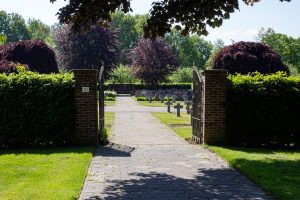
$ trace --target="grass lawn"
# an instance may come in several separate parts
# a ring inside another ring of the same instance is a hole
[[[167,125],[172,129],[180,136],[185,139],[190,139],[192,134],[192,130],[191,121],[190,115],[189,115],[185,113],[181,113],[181,117],[177,117],[175,112],[171,113],[151,113],[156,117],[163,123]]]
[[[111,131],[111,129],[113,122],[115,114],[116,113],[110,112],[105,112],[105,126],[107,133],[108,137],[110,135]]]
[[[283,150],[258,149],[242,148],[226,148],[210,146],[208,148],[215,152],[223,158],[232,166],[248,177],[267,192],[277,199],[284,200],[300,200],[300,150],[287,151]]]
[[[218,154],[230,164],[230,165],[238,170],[262,188],[269,194],[277,199],[284,200],[300,200],[300,150],[275,150],[267,149],[245,148],[222,147],[206,146],[211,150]],[[191,137],[192,131],[192,126],[187,126],[190,122],[190,116],[184,113],[181,118],[177,118],[175,113],[151,113],[155,116],[163,123],[172,128],[177,134],[186,139]]]
[[[115,106],[116,102],[117,101],[105,101],[105,106]]]
[[[88,167],[92,157],[93,147],[79,147],[75,148],[59,148],[35,149],[13,150],[0,150],[0,200],[17,199],[23,200],[32,199],[37,199],[54,200],[61,199],[63,200],[76,199],[79,195]]]

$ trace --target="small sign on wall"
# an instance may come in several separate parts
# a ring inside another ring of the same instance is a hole
[[[82,92],[85,93],[89,93],[89,87],[82,87]]]

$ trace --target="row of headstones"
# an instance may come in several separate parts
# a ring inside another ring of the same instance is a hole
[[[151,103],[154,97],[157,96],[158,96],[162,104],[164,101],[165,97],[167,98],[167,102],[164,104],[167,105],[167,112],[171,113],[171,105],[175,104],[178,97],[180,95],[184,101],[184,102],[186,106],[186,110],[187,114],[190,114],[191,113],[191,109],[192,101],[191,103],[192,96],[192,92],[191,90],[179,91],[181,92],[175,90],[167,91],[161,91],[163,90],[157,91],[150,90],[145,90],[141,92],[141,95],[146,97],[146,100],[150,102]],[[180,109],[182,109],[184,107],[178,103],[174,106],[174,110],[175,108],[177,112],[177,117],[180,117]],[[171,103],[170,97],[172,97],[172,101]]]

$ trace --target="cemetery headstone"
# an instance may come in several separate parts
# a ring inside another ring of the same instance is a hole
[[[173,104],[170,100],[169,98],[168,98],[166,103],[165,103],[167,106],[167,112],[169,112],[170,114],[171,110],[171,105],[173,105]]]
[[[180,109],[184,107],[181,105],[179,104],[181,103],[177,103],[177,105],[173,107],[177,110],[177,117],[180,117]]]
[[[176,103],[176,99],[177,97],[174,93],[172,96],[173,103]]]
[[[191,101],[188,100],[184,103],[186,104],[186,108],[187,114],[191,114]]]

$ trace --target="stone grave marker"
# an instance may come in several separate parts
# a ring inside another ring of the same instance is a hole
[[[177,97],[174,93],[172,96],[173,103],[176,103],[176,99]]]
[[[171,102],[169,98],[168,98],[166,103],[164,104],[167,105],[167,112],[169,112],[170,114],[171,110],[171,105],[173,105],[173,103]]]
[[[181,105],[179,104],[181,103],[177,103],[177,105],[173,107],[177,110],[177,117],[180,117],[180,109],[184,107]]]
[[[159,95],[159,97],[162,104],[164,101],[165,94],[161,92]]]
[[[187,100],[186,102],[185,100],[187,114],[191,114],[191,101]]]

